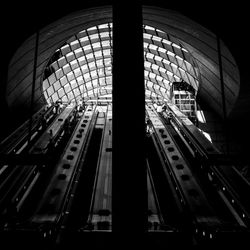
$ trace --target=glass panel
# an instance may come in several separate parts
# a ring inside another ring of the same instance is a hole
[[[65,93],[69,93],[67,92],[71,91],[71,89],[69,83],[64,86]]]
[[[67,54],[66,57],[68,62],[69,62],[75,59],[74,53],[72,52],[71,52]]]
[[[89,36],[91,40],[92,38],[92,40],[98,38],[98,34],[94,34]]]
[[[58,61],[59,67],[61,67],[67,63],[65,57],[61,57],[61,59],[60,57]]]
[[[72,71],[70,71],[67,75],[68,81],[72,81],[75,77]]]
[[[88,71],[88,65],[86,64],[81,67],[83,75],[84,74]]]
[[[83,47],[84,51],[86,52],[90,50],[91,50],[91,45],[87,45]]]
[[[54,84],[54,90],[57,91],[61,86],[59,82],[60,81],[56,81]]]
[[[97,77],[97,72],[98,71],[94,70],[90,72],[91,76],[92,79],[96,77]]]
[[[93,49],[100,48],[101,47],[101,43],[99,42],[94,43],[92,45]]]
[[[86,36],[82,37],[78,40],[82,43],[84,43],[89,42],[89,38]]]
[[[68,99],[66,95],[65,94],[62,98],[62,102],[68,102]]]
[[[78,63],[76,59],[74,59],[74,60],[70,62],[71,69],[73,70],[78,67]]]
[[[63,76],[60,80],[62,86],[64,86],[68,81],[66,77],[67,76]]]
[[[78,85],[76,81],[77,80],[72,80],[70,83],[72,89],[76,88]]]
[[[98,28],[101,29],[108,28],[108,24],[109,23],[105,24],[98,25]]]
[[[56,77],[54,73],[50,75],[48,79],[50,84],[50,85],[54,83],[56,81]]]
[[[77,88],[73,90],[75,96],[81,95],[80,94],[80,92],[78,88]]]
[[[84,82],[83,78],[84,77],[81,76],[77,77],[77,81],[79,85],[83,84]]]
[[[44,95],[46,100],[48,100],[49,97],[48,96],[46,91],[44,91]]]
[[[71,41],[70,45],[73,46],[80,43],[78,42],[80,41],[76,40],[72,42]]]
[[[89,81],[90,79],[90,73],[87,73],[83,75],[85,82]]]
[[[86,57],[88,61],[92,59],[93,59],[94,56],[93,53],[90,53],[86,55]]]
[[[53,86],[50,86],[47,90],[48,96],[51,96],[54,92]]]
[[[62,48],[61,46],[61,51],[63,55],[64,55],[70,52],[70,46],[68,44],[64,45]]]
[[[64,74],[62,69],[61,68],[59,69],[55,72],[57,79],[60,79],[63,75]]]
[[[43,90],[45,90],[50,86],[48,80],[49,79],[45,79],[43,82]]]
[[[83,52],[82,48],[78,48],[80,49],[77,49],[74,51],[77,58],[78,58],[82,56],[83,56]]]
[[[54,92],[54,95],[53,93],[52,98],[53,102],[55,102],[59,99],[58,96],[57,92]]]
[[[86,83],[86,88],[89,90],[93,88],[90,81]]]
[[[64,89],[62,88],[60,88],[58,92],[58,94],[60,98],[65,95]]]
[[[99,51],[95,51],[94,54],[95,57],[98,58],[102,57],[102,53],[100,49]]]
[[[103,46],[101,47],[110,47],[110,41],[108,40],[104,40],[106,41],[102,41],[101,45]]]
[[[71,70],[70,66],[68,65],[70,64],[67,64],[63,66],[63,70],[64,74],[66,74],[70,72]]]
[[[106,56],[110,56],[110,49],[107,49],[103,50],[103,55]]]
[[[98,79],[94,79],[92,82],[93,87],[96,88],[98,85]]]
[[[105,86],[106,84],[105,78],[103,77],[104,78],[99,78],[99,82],[100,86]]]
[[[74,99],[74,95],[73,95],[72,91],[68,93],[67,94],[69,100],[73,100]]]
[[[88,31],[92,31],[97,29],[97,27],[95,26],[93,27],[91,27],[86,30]]]
[[[100,32],[100,37],[103,38],[108,38],[109,37],[109,33],[107,32],[102,32],[101,34]]]
[[[74,74],[76,78],[81,75],[81,71],[80,68],[76,68],[74,71]]]
[[[112,76],[108,76],[110,77],[106,77],[106,84],[108,85],[112,85]]]

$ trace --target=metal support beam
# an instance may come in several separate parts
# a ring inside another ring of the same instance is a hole
[[[217,48],[218,52],[219,70],[220,74],[221,90],[222,107],[223,113],[223,125],[225,129],[226,143],[226,153],[229,153],[229,142],[228,135],[227,118],[226,104],[225,95],[224,79],[223,72],[222,58],[221,49],[221,44],[219,36],[217,34]]]
[[[35,85],[36,77],[37,59],[38,51],[39,35],[39,31],[37,31],[36,34],[35,41],[34,56],[33,73],[33,77],[31,93],[30,109],[30,113],[29,130],[29,134],[28,143],[30,143],[31,138],[32,122],[32,118],[34,110],[34,101]]]
[[[125,244],[129,242],[134,246],[140,243],[145,234],[147,222],[147,184],[145,154],[145,98],[144,75],[143,33],[142,24],[142,6],[136,2],[132,5],[128,2],[124,1],[113,5],[113,137],[112,202],[112,230],[114,234],[122,238],[120,244]]]

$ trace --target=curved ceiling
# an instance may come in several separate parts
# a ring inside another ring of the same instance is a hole
[[[89,100],[98,98],[110,100],[112,91],[112,22],[94,26],[80,32],[66,41],[64,45],[54,53],[45,69],[45,73],[43,79],[43,92],[48,103],[55,102],[60,99],[64,102],[76,102],[80,99]],[[184,49],[178,40],[173,38],[164,32],[148,25],[143,25],[145,69],[144,73],[145,77],[145,90],[146,98],[153,99],[170,99],[170,87],[173,82],[183,80],[189,84],[197,91],[198,89],[198,70],[192,57],[188,51]]]
[[[95,98],[99,89],[97,81],[104,79],[104,86],[110,85],[111,70],[110,62],[112,58],[111,53],[111,36],[112,8],[107,7],[94,8],[73,13],[55,22],[39,31],[39,41],[34,98],[35,110],[47,102],[43,92],[52,97],[54,92],[59,94],[58,98],[75,98],[85,94],[87,98]],[[168,92],[169,84],[174,80],[183,79],[190,83],[198,92],[198,97],[220,115],[223,115],[220,76],[218,63],[217,40],[216,36],[208,30],[177,12],[169,10],[143,6],[144,30],[145,74],[146,94],[150,97],[164,96]],[[22,112],[29,107],[31,98],[34,60],[35,34],[18,49],[10,63],[6,94],[9,107],[15,112]],[[227,115],[232,110],[237,98],[240,85],[239,72],[236,64],[231,54],[221,40],[221,47],[226,107]],[[47,66],[53,65],[55,72],[50,75],[45,73]],[[70,81],[76,84],[75,88],[71,86],[65,91],[64,87]],[[60,60],[53,61],[53,57],[59,50]],[[108,33],[108,38],[100,37],[106,28]],[[88,48],[84,56],[80,56],[84,46]],[[103,94],[109,94],[108,89],[102,88]],[[48,89],[52,84],[54,89],[49,94]],[[87,39],[86,44],[80,42],[80,39]],[[105,47],[110,51],[104,55]],[[82,93],[80,87],[85,88]],[[98,75],[101,70],[103,75]],[[82,68],[86,67],[86,72]],[[81,85],[81,80],[85,83]],[[71,92],[71,96],[66,95]]]

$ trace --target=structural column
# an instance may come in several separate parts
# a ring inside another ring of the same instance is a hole
[[[33,120],[32,118],[34,111],[34,96],[35,92],[36,74],[37,62],[38,54],[39,36],[39,29],[36,33],[35,39],[34,56],[33,73],[33,77],[31,89],[31,93],[30,108],[30,112],[29,129],[29,136],[28,141],[30,144],[31,137],[31,133]]]
[[[147,220],[147,191],[145,155],[145,104],[144,71],[143,39],[142,18],[142,9],[141,5],[135,2],[132,6],[129,1],[124,1],[113,5],[113,141],[112,196],[112,225],[113,233],[124,240],[119,243],[124,244],[130,242],[132,246],[137,243],[139,244],[145,235]]]
[[[229,137],[228,131],[227,118],[227,114],[225,92],[224,80],[223,71],[222,57],[221,48],[221,42],[219,37],[217,34],[217,42],[218,56],[219,70],[220,74],[221,92],[221,99],[223,114],[223,126],[225,131],[226,143],[226,153],[229,154],[229,140],[228,135]]]

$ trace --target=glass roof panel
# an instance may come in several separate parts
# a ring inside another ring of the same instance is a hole
[[[66,41],[62,47],[56,51],[58,59],[47,65],[46,70],[47,71],[43,78],[43,86],[44,96],[48,103],[57,101],[59,98],[64,102],[76,102],[82,98],[94,100],[98,97],[107,98],[111,99],[112,91],[112,23],[103,23],[83,30],[76,34]],[[171,36],[165,32],[148,25],[143,25],[144,47],[144,64],[145,90],[146,98],[168,99],[170,94],[170,87],[173,81],[179,81],[184,80],[195,88],[196,92],[198,88],[198,82],[197,69],[194,68],[192,57],[177,38]]]

